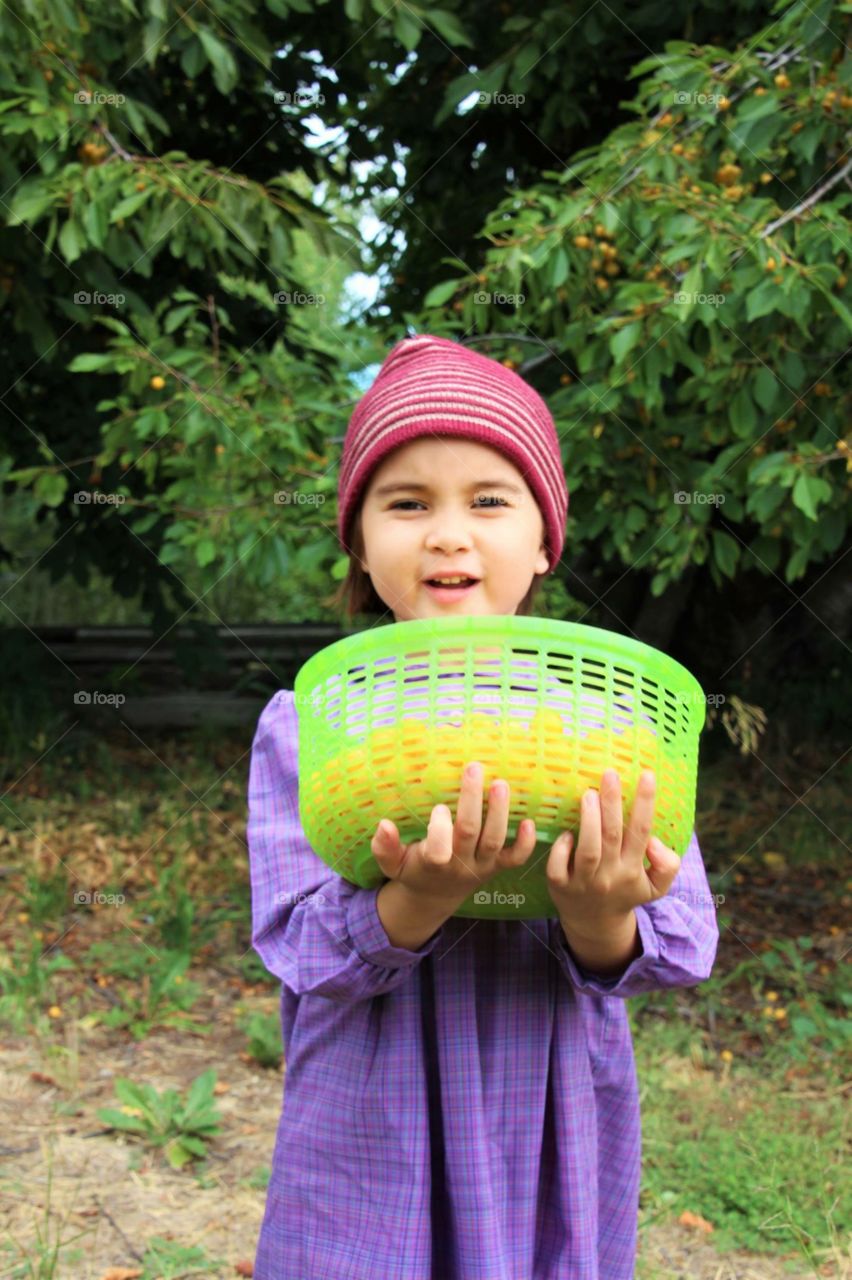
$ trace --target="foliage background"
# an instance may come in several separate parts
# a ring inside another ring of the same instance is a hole
[[[146,620],[162,631],[175,619],[341,621],[323,600],[346,569],[335,536],[336,470],[341,436],[368,371],[404,332],[430,330],[470,342],[517,368],[547,396],[560,432],[571,499],[564,561],[546,587],[542,611],[630,631],[686,660],[710,692],[750,691],[772,704],[781,670],[792,684],[820,672],[820,694],[804,699],[817,727],[831,722],[849,630],[849,342],[850,60],[848,4],[701,5],[684,15],[664,6],[500,6],[492,10],[278,0],[257,9],[240,3],[47,4],[4,5],[0,62],[2,347],[10,382],[1,400],[3,624],[20,628],[47,621]],[[378,297],[360,303],[345,286],[354,271],[378,279]]]

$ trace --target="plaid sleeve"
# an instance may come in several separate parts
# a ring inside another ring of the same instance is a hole
[[[598,977],[580,967],[568,948],[559,919],[549,919],[552,947],[570,981],[580,991],[626,998],[649,991],[697,984],[708,979],[714,964],[719,934],[715,900],[710,889],[696,834],[694,830],[668,895],[635,908],[642,951],[620,974],[607,979]]]
[[[298,807],[298,727],[293,691],[281,690],[271,700],[261,713],[253,742],[249,774],[247,835],[252,899],[252,946],[270,972],[280,979],[294,995],[315,994],[344,1004],[366,999],[398,987],[441,939],[443,926],[416,951],[392,946],[376,910],[377,889],[358,888],[337,874],[311,849],[301,825]]]

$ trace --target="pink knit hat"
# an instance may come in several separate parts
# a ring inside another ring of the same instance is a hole
[[[349,551],[351,524],[370,477],[385,456],[400,445],[423,435],[452,435],[472,439],[499,450],[515,464],[534,495],[543,516],[550,571],[560,561],[569,498],[554,421],[540,395],[517,374],[497,361],[449,339],[430,335],[421,335],[400,340],[388,353],[374,381],[354,409],[344,440],[338,484],[338,535],[343,549]]]

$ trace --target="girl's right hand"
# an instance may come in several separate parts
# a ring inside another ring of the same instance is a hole
[[[433,808],[425,839],[402,845],[397,827],[388,818],[381,821],[371,842],[371,850],[383,873],[391,880],[397,880],[416,893],[437,901],[460,903],[501,871],[522,866],[536,847],[535,822],[525,818],[519,825],[516,840],[511,846],[505,847],[510,800],[508,782],[497,779],[490,788],[486,818],[483,824],[483,768],[474,762],[464,769],[455,823],[448,805],[440,804]]]

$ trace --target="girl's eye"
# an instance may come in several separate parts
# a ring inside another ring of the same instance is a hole
[[[494,495],[481,495],[477,500],[477,505],[481,502],[498,504],[504,506],[510,505],[505,498]],[[391,505],[391,510],[404,506],[409,506],[413,503],[416,505],[423,505],[417,500],[410,499],[406,500],[399,500]]]

